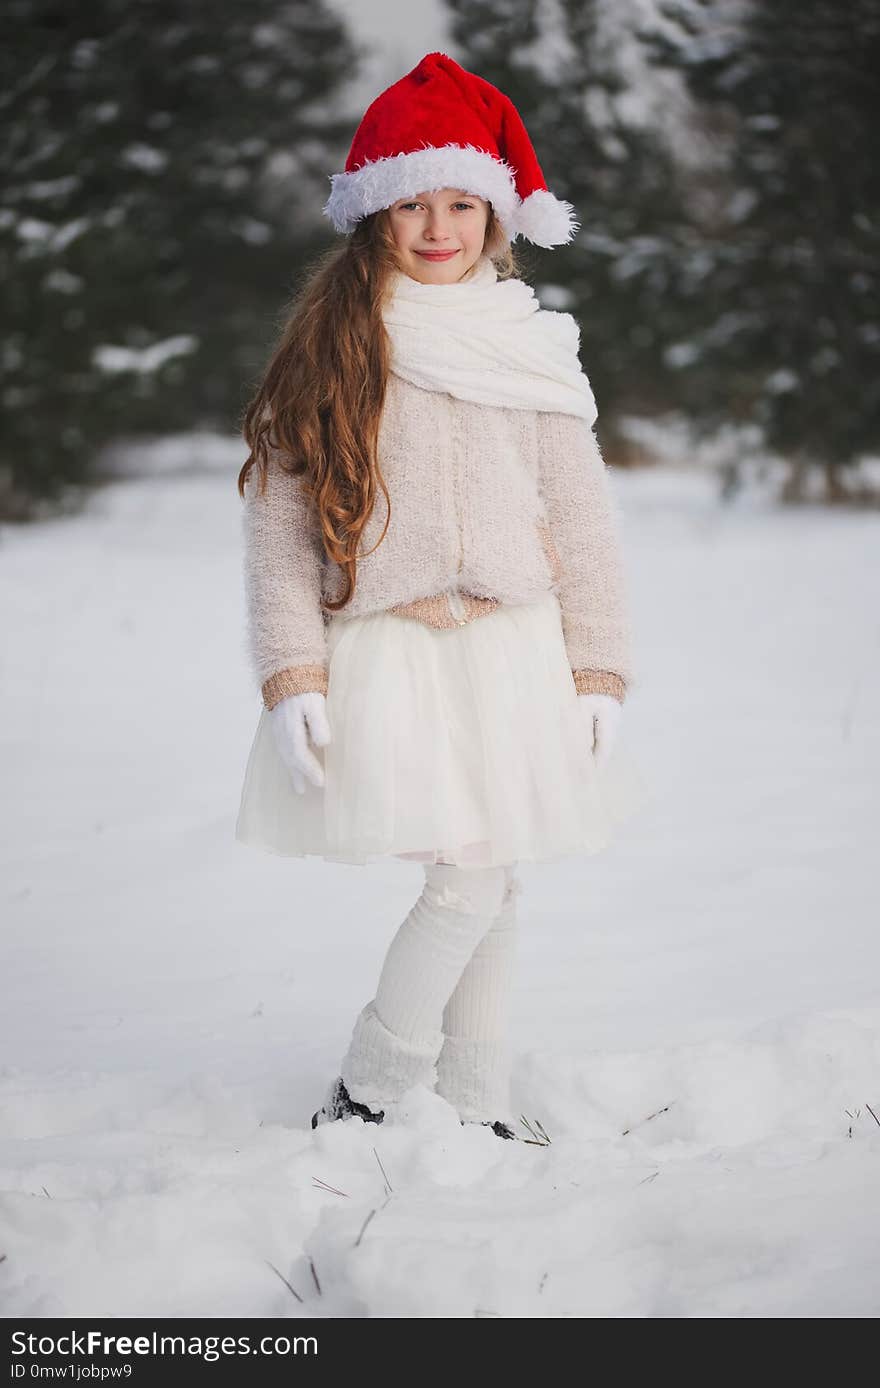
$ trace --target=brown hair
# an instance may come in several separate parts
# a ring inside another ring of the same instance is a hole
[[[248,475],[256,466],[261,493],[265,489],[271,449],[286,472],[303,476],[304,492],[315,508],[326,556],[340,565],[345,577],[342,595],[335,601],[323,600],[327,611],[338,611],[349,602],[355,590],[359,543],[380,489],[385,496],[388,515],[375,549],[386,536],[391,514],[390,497],[375,453],[389,367],[390,344],[382,317],[382,305],[392,272],[401,269],[387,209],[360,219],[343,247],[324,252],[307,268],[304,281],[288,309],[285,323],[262,379],[245,412],[242,431],[251,451],[238,476],[238,491],[243,499]],[[492,259],[500,280],[518,276],[519,269],[505,233],[489,203],[483,252]]]

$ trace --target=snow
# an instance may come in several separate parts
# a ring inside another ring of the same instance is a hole
[[[39,219],[29,217],[20,219],[16,228],[16,233],[23,241],[47,242],[55,230],[53,224]]]
[[[134,143],[120,152],[120,163],[146,173],[158,173],[163,171],[168,163],[168,156],[164,151],[144,143]]]
[[[43,282],[44,289],[65,294],[73,294],[78,293],[85,287],[85,281],[79,276],[75,275],[60,267],[54,269],[47,274]]]
[[[131,371],[140,374],[152,374],[159,370],[169,361],[180,356],[189,354],[198,349],[198,338],[189,334],[179,334],[140,349],[110,344],[103,344],[93,348],[92,357],[94,365],[108,374]]]
[[[500,1141],[488,1128],[465,1127],[440,1096],[416,1087],[382,1125],[309,1125],[363,1003],[372,995],[385,949],[420,889],[421,868],[400,862],[353,866],[273,858],[233,842],[240,785],[260,706],[244,640],[237,444],[201,437],[141,455],[127,476],[99,490],[82,516],[0,531],[3,650],[3,982],[0,1091],[0,1303],[7,1316],[548,1317],[875,1316],[880,1308],[880,1257],[873,1214],[880,1196],[880,1017],[876,854],[880,757],[880,630],[877,625],[877,513],[776,508],[755,485],[722,508],[713,477],[696,467],[618,474],[639,671],[620,729],[653,789],[653,801],[600,858],[522,866],[522,942],[512,1020],[515,1113],[542,1123],[551,1144]]]

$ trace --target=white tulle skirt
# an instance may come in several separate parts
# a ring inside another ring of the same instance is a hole
[[[247,765],[235,834],[238,841],[278,854],[363,864],[387,856],[485,866],[597,853],[608,845],[614,831],[648,799],[646,782],[626,748],[624,723],[606,765],[597,769],[589,744],[589,727],[572,680],[556,594],[550,593],[533,604],[500,607],[463,625],[442,630],[388,611],[352,618],[331,617],[327,630],[329,657],[327,708],[332,740],[324,749],[309,744],[324,770],[326,784],[297,793],[277,749],[268,711],[262,710]]]

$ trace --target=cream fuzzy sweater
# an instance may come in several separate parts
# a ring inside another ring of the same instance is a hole
[[[526,603],[553,589],[559,597],[565,645],[578,693],[603,692],[622,700],[632,681],[627,601],[621,560],[619,514],[593,428],[578,415],[471,403],[439,391],[422,390],[391,373],[379,428],[378,457],[391,499],[391,521],[382,545],[358,562],[355,594],[338,616],[324,611],[321,601],[342,595],[342,569],[325,555],[316,520],[307,508],[299,478],[284,470],[277,454],[271,455],[266,490],[261,493],[255,468],[245,486],[244,525],[245,581],[250,655],[267,709],[290,693],[328,689],[327,623],[386,609],[442,627],[472,621],[500,604]],[[361,541],[361,552],[374,549],[387,515],[381,491]]]

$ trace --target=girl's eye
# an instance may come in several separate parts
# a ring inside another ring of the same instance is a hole
[[[421,206],[421,204],[414,202],[408,202],[400,206],[399,210],[405,210],[411,207]],[[459,207],[463,207],[470,210],[474,205],[464,201],[460,201],[452,206]]]

